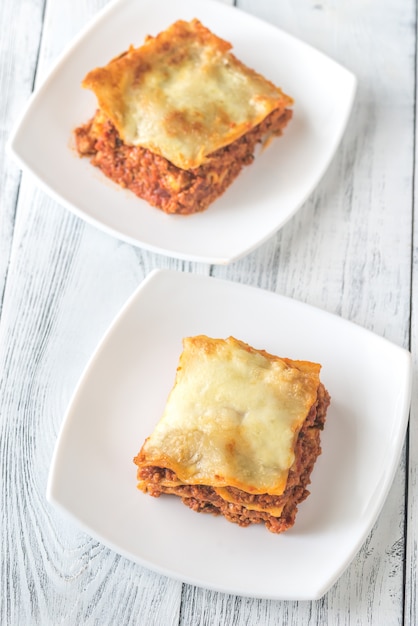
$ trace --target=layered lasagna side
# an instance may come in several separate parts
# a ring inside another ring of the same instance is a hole
[[[232,45],[221,39],[195,19],[190,22],[180,20],[155,37],[148,37],[140,48],[131,48],[105,66],[92,70],[84,79],[83,86],[93,90],[99,105],[93,118],[75,130],[76,147],[81,156],[86,156],[111,179],[167,213],[189,214],[204,210],[233,182],[244,166],[253,162],[256,144],[267,144],[272,137],[280,135],[292,116],[292,99],[269,81],[242,63],[230,51]]]
[[[320,365],[313,363],[279,358],[261,350],[257,350],[231,337],[225,340],[198,336],[185,339],[174,384],[161,419],[152,434],[146,440],[134,461],[137,466],[138,489],[155,497],[170,494],[180,497],[185,504],[196,511],[223,515],[228,520],[243,526],[262,523],[273,533],[282,533],[294,524],[298,506],[309,494],[307,488],[316,459],[321,452],[320,434],[324,426],[330,396],[319,379]]]

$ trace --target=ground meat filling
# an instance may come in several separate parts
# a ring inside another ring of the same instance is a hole
[[[139,197],[167,213],[190,214],[204,210],[227,189],[239,174],[243,167],[253,162],[255,148],[258,143],[268,141],[270,137],[280,135],[292,116],[292,110],[274,110],[264,121],[230,145],[218,150],[208,157],[208,162],[193,170],[183,170],[175,166],[163,157],[159,156],[144,148],[125,145],[112,123],[103,117],[100,111],[86,124],[75,130],[76,149],[80,155],[90,157],[91,163],[100,169],[108,177],[123,187],[129,189]]]
[[[321,452],[320,435],[323,429],[330,398],[324,386],[320,383],[316,403],[311,409],[300,431],[295,448],[295,461],[289,471],[287,485],[283,494],[279,496],[264,494],[252,494],[233,487],[227,487],[228,492],[234,499],[234,503],[224,500],[212,487],[199,485],[179,485],[175,473],[168,469],[152,466],[138,467],[138,479],[147,486],[145,491],[156,498],[164,493],[180,496],[185,504],[195,511],[222,515],[228,520],[243,526],[260,523],[264,523],[267,529],[274,533],[280,533],[293,526],[299,504],[310,494],[306,487],[310,482],[310,476],[317,458]],[[260,511],[249,509],[246,505],[258,505],[264,508],[275,507],[283,507],[280,517],[273,515],[266,510]]]

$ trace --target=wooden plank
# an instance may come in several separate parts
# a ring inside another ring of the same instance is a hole
[[[0,3],[0,28],[2,35],[0,39],[0,101],[0,118],[1,122],[0,147],[0,312],[3,299],[12,242],[17,198],[21,173],[5,152],[6,141],[32,89],[36,70],[38,50],[42,25],[44,0],[37,0],[24,5],[7,2]]]
[[[405,573],[405,604],[404,621],[406,625],[418,624],[418,489],[418,390],[417,383],[418,361],[417,355],[418,351],[418,221],[417,216],[418,194],[418,142],[417,125],[415,121],[415,161],[414,198],[413,206],[414,212],[412,248],[411,317],[411,341],[410,346],[413,359],[413,373],[411,407],[409,426],[408,451],[408,457],[409,463],[407,479],[407,535]],[[417,96],[418,74],[418,66],[416,65],[415,83],[416,89],[415,97]],[[417,121],[418,109],[417,98],[415,118]]]

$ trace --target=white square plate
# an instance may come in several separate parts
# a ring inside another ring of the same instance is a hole
[[[273,599],[310,600],[319,598],[331,587],[358,551],[376,519],[390,487],[398,463],[406,429],[410,399],[411,369],[409,353],[364,329],[338,317],[273,293],[205,276],[156,270],[143,282],[118,315],[88,365],[71,402],[54,453],[47,493],[48,500],[68,514],[87,532],[121,554],[160,573],[196,585],[233,594]],[[281,535],[274,535],[261,526],[242,528],[219,517],[195,513],[171,495],[155,499],[137,490],[134,457],[160,417],[174,378],[183,337],[198,334],[220,337],[232,336],[277,355],[320,362],[323,366],[321,377],[332,397],[322,441],[323,452],[314,468],[309,498],[300,505],[295,527]]]
[[[48,77],[30,100],[27,109],[9,141],[11,153],[22,168],[30,171],[46,191],[78,216],[121,239],[150,250],[183,259],[218,264],[226,264],[248,253],[274,234],[298,209],[322,177],[337,147],[346,125],[355,93],[356,79],[351,73],[321,53],[276,28],[233,7],[209,0],[119,0],[110,4],[64,54]],[[85,159],[80,159],[75,152],[72,131],[91,117],[96,107],[95,96],[81,87],[81,81],[90,69],[103,65],[133,44],[140,45],[147,34],[156,34],[178,19],[189,19],[196,17],[217,34],[231,42],[237,57],[280,86],[295,99],[294,117],[282,137],[274,141],[216,202],[205,212],[191,216],[168,216],[112,182]]]

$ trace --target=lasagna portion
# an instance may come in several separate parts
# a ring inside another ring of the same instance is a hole
[[[320,435],[324,425],[330,397],[320,379],[320,364],[276,357],[263,350],[257,350],[234,338],[214,339],[203,335],[184,339],[175,382],[160,420],[134,460],[137,467],[138,488],[156,498],[165,493],[179,496],[185,504],[195,511],[219,514],[241,526],[262,523],[272,533],[282,533],[294,524],[298,506],[309,494],[307,487],[316,459],[321,452]]]
[[[255,146],[261,142],[265,144],[275,135],[280,135],[292,115],[292,99],[268,80],[239,61],[231,52],[231,44],[215,35],[197,20],[187,21],[179,20],[155,37],[148,36],[142,46],[130,48],[105,66],[94,69],[87,74],[82,84],[95,93],[98,107],[93,118],[75,130],[76,147],[80,156],[86,156],[111,179],[167,213],[189,214],[206,209],[232,183],[244,166],[253,162]]]

